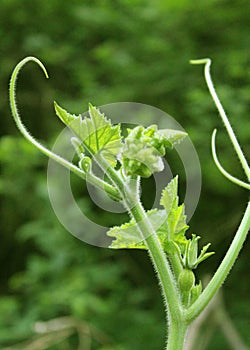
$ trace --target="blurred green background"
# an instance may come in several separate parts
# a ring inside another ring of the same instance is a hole
[[[212,73],[218,92],[247,155],[250,151],[249,137],[250,133],[249,114],[250,70],[249,29],[250,7],[248,0],[163,1],[159,0],[73,0],[69,1],[0,0],[0,109],[1,117],[0,162],[1,166],[0,191],[1,238],[0,254],[0,349],[80,349],[118,350],[163,349],[165,342],[165,328],[164,309],[158,284],[146,253],[135,251],[113,251],[87,245],[70,235],[57,220],[49,202],[46,184],[47,159],[26,142],[19,134],[11,117],[8,102],[8,84],[12,68],[25,56],[32,55],[41,59],[48,69],[50,80],[46,81],[37,67],[30,63],[20,75],[18,87],[19,110],[25,123],[35,136],[48,145],[52,145],[62,126],[55,116],[52,101],[56,100],[71,112],[78,113],[85,111],[90,100],[95,106],[121,101],[134,101],[155,106],[169,113],[188,131],[199,155],[202,168],[202,191],[198,208],[190,223],[192,230],[203,237],[202,243],[212,242],[212,249],[217,252],[196,272],[200,278],[214,271],[224,254],[238,225],[247,200],[247,193],[224,179],[211,160],[210,139],[213,128],[219,128],[218,143],[219,154],[224,166],[235,175],[242,178],[243,174],[204,83],[202,68],[189,65],[189,59],[208,57],[213,59]],[[246,348],[250,347],[249,242],[246,242],[239,259],[223,287],[224,321],[218,312],[212,312],[200,328],[201,349],[237,349],[221,326],[229,322]],[[85,209],[91,215],[94,207],[81,183],[76,181],[75,192],[81,199]],[[106,226],[115,223],[113,217],[100,210],[98,216]],[[185,177],[181,182],[185,189]]]

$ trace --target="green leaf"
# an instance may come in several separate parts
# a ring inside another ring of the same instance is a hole
[[[209,243],[203,247],[199,256],[197,260],[197,265],[201,263],[203,261],[210,257],[212,255],[216,253],[214,252],[207,252],[208,248],[210,247],[211,243]]]
[[[189,227],[186,222],[185,208],[183,204],[179,206],[178,189],[178,175],[175,178],[171,180],[167,186],[163,191],[160,203],[165,208],[167,217],[166,222],[164,228],[165,232],[161,234],[160,240],[164,249],[168,254],[169,252],[170,243],[173,242],[180,259],[184,267],[189,269],[193,269],[197,267],[199,263],[203,261],[215,253],[213,252],[207,252],[210,244],[204,246],[198,258],[198,241],[200,237],[193,234],[191,239],[187,239],[185,235],[186,232]]]
[[[186,244],[187,240],[185,236],[185,232],[189,227],[186,222],[185,208],[183,204],[178,206],[179,201],[178,194],[178,176],[171,180],[165,189],[163,190],[161,198],[160,203],[165,209],[167,218],[166,223],[166,235],[167,235],[166,239],[169,241],[173,241],[180,244]]]
[[[180,143],[187,135],[188,134],[179,130],[167,129],[161,129],[157,131],[160,141],[161,139],[164,144],[165,142],[165,146],[171,148],[175,145]]]
[[[161,198],[160,203],[165,209],[167,214],[169,214],[173,209],[177,209],[179,200],[178,195],[178,176],[175,177],[175,178],[171,180],[165,189],[163,190]]]
[[[154,172],[163,170],[164,166],[161,155],[157,149],[153,144],[153,136],[156,130],[156,126],[153,125],[146,129],[142,126],[138,126],[131,130],[128,130],[129,133],[125,140],[125,144],[122,151],[122,163],[125,171],[127,175],[136,175],[147,178]]]
[[[106,160],[113,168],[116,164],[116,158],[122,146],[120,130],[120,125],[112,126],[111,121],[106,118],[98,109],[90,104],[89,107],[89,117],[85,117],[72,115],[62,108],[55,102],[55,110],[57,115],[63,122],[66,125],[72,130],[82,143],[86,151],[93,157],[101,154]]]
[[[187,268],[192,269],[196,269],[199,264],[203,261],[209,257],[214,254],[214,252],[210,252],[206,253],[211,244],[209,243],[203,247],[198,257],[198,242],[200,238],[200,236],[196,236],[195,234],[192,234],[192,238],[188,240],[183,256],[181,256],[181,259],[184,267]]]
[[[178,197],[177,195],[178,179],[177,177],[171,181],[163,192],[161,203],[165,208],[165,210],[154,209],[146,213],[149,220],[152,226],[156,232],[163,248],[165,252],[169,252],[170,242],[173,242],[182,248],[182,247],[186,245],[188,241],[185,236],[185,232],[188,228],[186,221],[186,216],[184,212],[184,205],[178,206]],[[121,248],[128,248],[147,249],[145,244],[142,239],[140,233],[134,220],[119,227],[112,228],[108,231],[107,235],[115,238],[110,247],[118,249]],[[180,254],[183,250],[181,248]]]
[[[164,168],[164,164],[161,158],[165,155],[166,147],[172,148],[174,144],[178,142],[188,134],[180,131],[164,129],[159,131],[156,125],[152,125],[147,128],[142,126],[138,126],[131,130],[128,130],[129,133],[125,140],[125,144],[122,151],[122,161],[124,169],[127,175],[136,175],[147,178],[153,174],[151,173],[162,171]]]
[[[198,250],[198,242],[200,238],[200,236],[196,236],[195,234],[192,234],[192,236],[191,240],[189,240],[188,244],[187,244],[184,257],[185,265],[186,266],[192,269],[193,269],[197,262]]]
[[[180,205],[182,206],[178,206],[178,208],[173,210],[168,214],[167,219],[167,229],[171,238],[169,239],[182,244],[185,244],[187,240],[185,236],[185,233],[189,227],[186,222],[186,217],[185,213],[184,204]]]
[[[135,220],[131,220],[131,221],[118,227],[118,226],[111,228],[107,233],[108,236],[115,238],[111,243],[110,248],[118,249],[127,248],[147,249],[146,245],[141,236]],[[161,228],[164,224],[165,218],[165,210],[160,210],[154,209],[146,213],[146,214],[152,226],[157,232],[161,232]]]
[[[197,300],[200,295],[202,291],[202,285],[201,281],[198,282],[200,283],[195,285],[191,288],[190,295],[191,293],[190,298],[190,305],[192,304]]]

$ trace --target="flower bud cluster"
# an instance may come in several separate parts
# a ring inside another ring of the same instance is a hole
[[[153,172],[158,172],[163,170],[164,166],[163,162],[161,157],[165,155],[165,146],[171,146],[171,143],[167,141],[163,134],[158,131],[156,125],[153,125],[145,129],[143,126],[138,126],[133,129],[132,130],[128,129],[128,135],[125,142],[122,152],[122,161],[124,169],[127,175],[136,175],[147,178],[151,176]]]

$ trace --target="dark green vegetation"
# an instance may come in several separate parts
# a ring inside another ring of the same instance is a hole
[[[1,210],[1,250],[0,348],[34,337],[34,322],[69,316],[68,323],[75,321],[83,340],[80,349],[87,349],[88,328],[93,339],[92,349],[110,350],[161,349],[164,343],[164,315],[159,291],[152,269],[145,253],[132,251],[111,251],[86,245],[69,235],[57,221],[49,203],[46,186],[46,158],[33,149],[18,133],[10,116],[7,93],[9,75],[16,63],[26,55],[35,55],[45,63],[51,78],[47,82],[39,70],[32,65],[27,66],[20,76],[18,98],[22,103],[19,108],[25,122],[34,135],[52,144],[61,126],[54,114],[52,101],[56,100],[75,113],[86,111],[89,100],[97,105],[120,101],[135,101],[159,107],[177,119],[189,133],[199,154],[203,173],[203,185],[200,203],[191,223],[193,230],[202,234],[202,245],[211,240],[215,254],[199,271],[200,276],[213,270],[225,252],[245,206],[247,193],[224,179],[213,163],[210,150],[210,136],[214,127],[222,128],[200,71],[188,64],[190,58],[209,57],[213,59],[212,73],[218,92],[247,155],[249,154],[249,111],[247,107],[249,99],[249,1],[204,1],[200,3],[181,1],[179,6],[163,1],[72,1],[68,4],[61,1],[2,0],[0,6],[1,65],[0,70],[0,102],[1,124],[0,158],[2,171],[0,182]],[[250,347],[249,326],[249,274],[248,247],[246,246],[224,287],[225,307],[242,337]],[[238,177],[243,175],[223,129],[217,137],[222,163]],[[75,191],[86,211],[93,215],[93,205],[85,195],[85,185],[72,176]],[[72,331],[64,341],[48,349],[77,349],[78,333]],[[218,329],[207,349],[223,349],[229,347]],[[111,216],[99,210],[97,219],[108,225],[116,224]],[[68,327],[59,333],[52,333],[53,339],[67,337]],[[212,327],[215,320],[211,317],[204,327]],[[184,189],[185,176],[179,177]],[[143,201],[151,201],[145,193]],[[40,349],[32,344],[30,349]]]

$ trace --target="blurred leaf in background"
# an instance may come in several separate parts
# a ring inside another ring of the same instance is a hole
[[[0,68],[0,103],[1,123],[0,160],[1,168],[0,191],[1,234],[0,257],[1,261],[0,334],[0,348],[31,338],[34,334],[34,324],[40,320],[45,321],[66,316],[86,322],[91,329],[97,329],[107,336],[108,341],[93,340],[92,349],[122,350],[150,348],[159,350],[164,346],[165,323],[160,295],[150,264],[143,252],[113,251],[92,247],[75,239],[58,223],[49,203],[46,186],[46,159],[19,136],[10,115],[8,103],[8,83],[11,71],[17,62],[27,55],[37,56],[48,68],[50,80],[46,81],[36,66],[30,65],[20,74],[18,93],[19,109],[25,123],[35,136],[52,145],[62,127],[53,112],[53,99],[63,104],[65,108],[78,114],[85,111],[89,102],[99,105],[121,101],[134,101],[158,107],[170,114],[188,131],[199,155],[202,167],[203,185],[200,203],[190,224],[194,232],[204,232],[204,241],[211,241],[216,254],[199,273],[212,272],[224,254],[236,228],[247,199],[247,194],[223,178],[212,161],[210,149],[210,136],[214,127],[219,128],[218,142],[222,164],[236,176],[243,175],[205,85],[201,69],[188,65],[190,59],[209,57],[213,60],[212,73],[218,92],[247,155],[250,155],[249,96],[250,77],[249,64],[249,3],[245,0],[182,1],[102,0],[87,1],[73,0],[69,3],[53,0],[46,2],[35,0],[2,0],[0,4]],[[248,242],[224,287],[225,304],[241,335],[250,347],[249,327],[250,323]],[[92,215],[96,209],[88,197],[86,189],[78,179],[75,184],[75,192],[80,199],[85,211]],[[77,348],[77,333],[58,345],[60,349]],[[219,332],[207,349],[221,349],[227,346]],[[111,214],[107,215],[100,209],[97,216],[106,225],[115,224]],[[150,192],[150,180],[143,190]],[[185,189],[185,177],[183,173],[181,184]],[[176,160],[170,154],[170,164]]]

